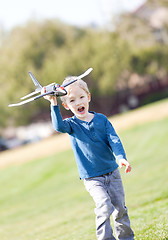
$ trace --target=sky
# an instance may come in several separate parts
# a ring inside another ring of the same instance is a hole
[[[86,26],[94,23],[100,26],[106,25],[113,16],[123,11],[133,11],[143,3],[147,0],[6,0],[2,2],[0,8],[0,27],[4,29],[9,30],[16,26],[23,25],[28,21],[32,19],[36,20],[49,19],[58,19],[64,22],[72,25],[81,26]]]

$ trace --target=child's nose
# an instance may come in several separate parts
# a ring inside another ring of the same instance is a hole
[[[76,105],[79,105],[81,102],[81,100],[79,99],[76,100]]]

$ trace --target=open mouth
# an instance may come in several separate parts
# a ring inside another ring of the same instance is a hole
[[[79,107],[78,110],[80,113],[84,112],[85,108],[82,106],[83,107]]]

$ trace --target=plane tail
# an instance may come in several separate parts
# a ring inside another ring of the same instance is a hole
[[[32,73],[33,72],[28,72],[36,88],[35,87],[35,91],[21,98],[21,99],[25,99],[38,93],[41,92],[42,86]]]
[[[43,86],[42,86],[32,73],[33,72],[29,72],[29,74],[36,88],[36,89],[40,89],[41,90]]]

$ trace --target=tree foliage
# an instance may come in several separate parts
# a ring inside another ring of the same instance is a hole
[[[6,114],[11,115],[13,120],[17,124],[29,122],[33,115],[35,115],[44,110],[48,105],[46,102],[41,100],[36,103],[25,105],[24,107],[11,109],[7,109],[8,103],[18,101],[18,98],[32,91],[34,87],[27,73],[28,71],[32,71],[39,81],[44,85],[54,82],[62,83],[62,82],[67,75],[78,75],[85,71],[88,67],[93,67],[94,73],[85,79],[89,81],[88,82],[92,94],[98,95],[113,94],[115,83],[120,73],[128,64],[129,48],[127,43],[121,39],[115,34],[102,31],[96,31],[89,29],[81,29],[64,25],[58,22],[52,21],[45,22],[30,22],[25,28],[16,28],[11,32],[6,40],[3,44],[0,50],[1,55],[0,64],[0,82],[2,91],[1,96],[2,101],[0,106]]]
[[[123,36],[120,31],[108,32],[103,30],[89,29],[82,29],[66,25],[54,20],[40,22],[29,22],[26,26],[14,28],[5,38],[5,41],[1,41],[0,52],[0,79],[1,95],[0,108],[1,112],[0,117],[0,122],[1,126],[11,123],[16,124],[24,124],[28,123],[35,117],[43,112],[48,111],[48,102],[42,99],[32,103],[16,108],[7,108],[8,104],[19,101],[19,98],[34,90],[34,86],[27,72],[31,70],[43,86],[53,82],[61,84],[67,75],[79,75],[91,66],[94,70],[86,79],[92,94],[96,98],[106,96],[112,96],[116,94],[116,85],[124,75],[124,81],[127,81],[130,74],[135,72],[140,75],[163,76],[168,76],[167,64],[168,52],[167,44],[161,45],[154,40],[150,46],[142,45],[138,48],[136,44]],[[140,24],[139,20],[135,22],[130,21],[130,26]]]

